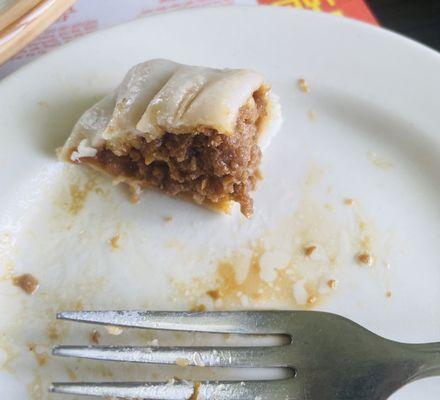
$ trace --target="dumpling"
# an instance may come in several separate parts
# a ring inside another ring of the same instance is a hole
[[[279,104],[261,74],[245,69],[216,69],[184,65],[167,60],[156,59],[132,67],[116,90],[85,112],[76,124],[70,136],[59,153],[60,159],[79,164],[85,164],[111,175],[135,188],[154,187],[169,195],[186,197],[197,203],[223,210],[227,210],[232,202],[239,202],[243,215],[250,217],[253,212],[253,202],[250,195],[260,177],[259,170],[263,132],[270,130],[274,132],[280,120]]]

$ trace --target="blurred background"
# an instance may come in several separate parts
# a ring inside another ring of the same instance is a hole
[[[401,33],[440,51],[440,0],[368,0],[367,2],[370,8],[382,26]]]

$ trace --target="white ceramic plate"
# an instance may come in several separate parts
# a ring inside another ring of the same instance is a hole
[[[305,308],[297,304],[309,300],[308,307],[332,311],[349,317],[380,334],[396,340],[422,342],[440,340],[440,265],[437,246],[440,235],[440,112],[440,57],[436,52],[387,31],[342,18],[287,9],[258,7],[196,10],[148,18],[90,35],[45,56],[0,83],[1,144],[0,149],[0,250],[2,274],[0,285],[0,380],[2,397],[12,400],[49,398],[45,391],[50,380],[96,380],[189,377],[187,371],[140,366],[121,367],[117,365],[54,359],[46,355],[54,343],[88,343],[92,328],[53,323],[56,310],[78,308],[123,308],[180,309],[204,305],[208,308]],[[91,104],[114,87],[133,63],[160,56],[186,63],[223,67],[252,67],[266,74],[281,100],[285,124],[264,155],[264,179],[255,195],[255,216],[248,222],[236,210],[229,216],[215,214],[201,208],[151,191],[144,194],[139,205],[130,204],[125,188],[112,186],[108,179],[79,168],[58,163],[53,150],[63,143],[76,119]],[[440,379],[415,383],[394,395],[394,400],[439,399]],[[139,343],[158,337],[162,343],[177,343],[176,335],[126,332],[114,338],[101,329],[101,342]],[[11,283],[11,276],[29,272],[40,280],[40,289],[30,297]],[[366,250],[374,257],[373,267],[361,266],[355,257]],[[311,92],[303,93],[296,83],[301,76],[307,80]],[[215,301],[205,291],[220,288],[221,301]],[[317,245],[311,257],[304,256],[304,247]],[[187,343],[203,340],[199,336],[179,337]],[[337,279],[338,287],[330,290],[326,282]],[[349,205],[343,199],[356,199]]]

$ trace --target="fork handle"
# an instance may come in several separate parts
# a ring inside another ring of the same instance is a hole
[[[416,344],[404,344],[405,349],[408,353],[408,357],[410,357],[410,360],[415,360],[419,362],[419,369],[415,376],[414,375],[414,380],[430,377],[436,376],[440,376],[440,342],[438,343]]]

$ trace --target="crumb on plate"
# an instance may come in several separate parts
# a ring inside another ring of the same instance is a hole
[[[111,335],[118,336],[122,334],[123,333],[123,329],[121,327],[115,326],[105,326],[106,331]]]
[[[120,249],[120,245],[119,240],[120,242],[120,237],[121,237],[119,233],[116,233],[109,241],[109,243],[113,251]]]
[[[307,82],[304,78],[300,78],[298,81],[298,86],[300,90],[304,93],[308,93],[310,92],[310,88]]]
[[[99,344],[101,336],[100,332],[96,330],[93,330],[90,335],[90,338],[91,342],[95,344]]]
[[[309,246],[308,246],[304,248],[304,253],[306,256],[310,256],[314,253],[317,248],[317,246],[313,245]]]
[[[219,299],[220,295],[220,293],[218,289],[216,290],[210,290],[205,293],[214,300],[215,300]]]
[[[357,259],[359,263],[368,266],[372,266],[373,264],[373,258],[371,254],[366,252],[361,252],[363,253],[358,254]]]
[[[32,275],[28,273],[26,273],[21,275],[15,276],[12,279],[13,284],[23,290],[26,294],[31,295],[35,293],[38,290],[39,286],[39,281]]]
[[[181,367],[185,367],[189,365],[190,365],[190,361],[188,359],[182,358],[177,358],[175,362],[176,365]]]
[[[338,281],[334,279],[331,279],[327,281],[327,284],[329,288],[333,289],[337,288],[338,284]]]

